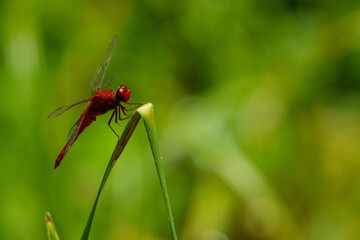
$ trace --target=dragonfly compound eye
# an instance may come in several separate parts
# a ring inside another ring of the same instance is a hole
[[[131,91],[125,86],[123,85],[121,85],[118,89],[116,93],[116,96],[119,101],[125,101],[125,102],[129,100]]]
[[[125,97],[124,100],[125,102],[129,100],[131,92],[130,88],[129,90],[128,88],[125,93]]]

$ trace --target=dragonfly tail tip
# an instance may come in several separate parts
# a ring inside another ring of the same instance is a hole
[[[59,162],[58,158],[55,163],[54,168],[55,169],[60,165],[61,159]]]

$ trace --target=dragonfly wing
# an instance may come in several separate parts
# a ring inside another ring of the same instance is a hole
[[[117,41],[117,37],[116,35],[110,43],[107,50],[104,55],[102,60],[97,71],[93,77],[90,84],[90,88],[93,94],[98,90],[102,87],[101,86],[108,64],[110,60]]]
[[[82,124],[85,118],[86,114],[85,112],[80,118],[73,126],[70,130],[67,138],[67,142],[65,151],[64,155],[66,154],[73,144],[77,137],[80,130]]]
[[[58,108],[53,112],[46,117],[48,118],[52,118],[56,117],[61,114],[73,107],[77,105],[85,102],[90,100],[90,98],[85,98],[87,99],[83,99],[75,103],[70,105],[64,106]]]
[[[108,81],[101,89],[105,89],[111,82],[116,76],[118,73],[120,69],[117,69],[117,70],[113,75]]]

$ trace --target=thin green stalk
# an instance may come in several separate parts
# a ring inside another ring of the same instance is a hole
[[[153,106],[150,102],[138,108],[126,126],[125,129],[120,137],[111,157],[108,165],[105,172],[100,186],[91,212],[84,230],[81,240],[87,240],[89,235],[97,204],[101,193],[111,171],[117,160],[121,154],[125,147],[128,141],[136,127],[141,117],[143,118],[149,141],[152,151],[162,191],[166,206],[170,226],[171,238],[172,240],[176,240],[177,238],[169,199],[166,184],[164,171],[162,166],[161,159],[155,125],[155,120],[153,110]]]
[[[159,142],[157,136],[153,106],[152,104],[148,104],[138,109],[138,111],[143,119],[147,134],[150,144],[158,176],[162,190],[163,196],[167,210],[168,218],[170,226],[171,238],[172,240],[176,240],[177,238],[174,221],[173,218],[171,208],[167,187],[166,183],[165,174],[163,169],[162,160],[159,147]]]
[[[45,215],[45,217],[47,232],[48,240],[59,240],[58,234],[57,234],[55,226],[52,220],[51,216],[49,212],[48,211]]]

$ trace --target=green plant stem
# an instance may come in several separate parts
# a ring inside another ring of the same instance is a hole
[[[93,206],[89,217],[82,236],[80,240],[87,240],[89,235],[97,204],[101,193],[109,176],[112,169],[125,147],[128,141],[135,129],[141,117],[143,118],[145,126],[149,141],[152,151],[155,162],[156,169],[158,174],[162,191],[166,206],[170,226],[171,238],[173,240],[177,239],[170,203],[166,184],[164,171],[162,166],[161,159],[156,131],[154,114],[153,110],[153,106],[150,102],[138,108],[126,126],[114,150],[107,167],[105,172],[100,186]]]
[[[163,196],[168,214],[168,218],[170,226],[171,239],[176,240],[177,238],[174,221],[173,219],[170,202],[167,188],[164,170],[163,171],[162,159],[159,148],[159,142],[157,136],[156,129],[154,112],[152,104],[148,104],[143,107],[138,110],[138,111],[143,118],[144,123],[151,148],[158,176],[162,190]]]

